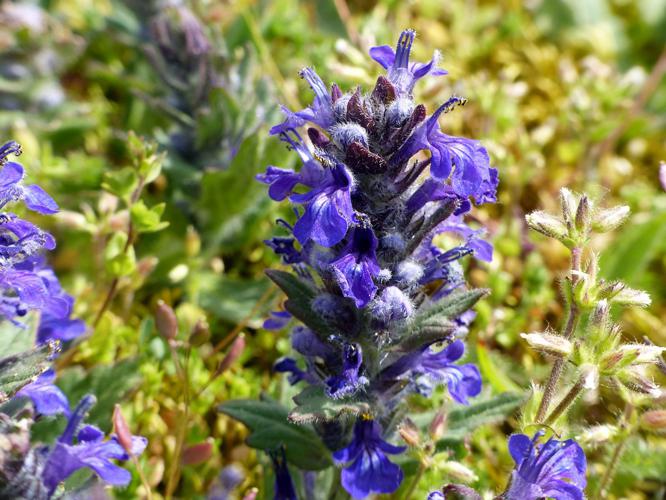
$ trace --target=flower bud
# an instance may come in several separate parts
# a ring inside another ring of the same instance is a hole
[[[618,429],[614,426],[608,425],[596,425],[584,430],[582,434],[577,437],[581,444],[589,444],[587,445],[600,444],[606,442],[612,438],[616,434]]]
[[[431,422],[429,426],[429,433],[432,440],[437,441],[443,436],[446,429],[447,423],[447,417],[445,411],[439,410],[436,414]]]
[[[619,375],[619,379],[625,386],[631,390],[639,393],[646,394],[654,398],[657,398],[661,396],[661,389],[656,383],[647,376],[644,367],[646,365],[633,365],[622,370]]]
[[[602,299],[596,304],[594,309],[590,318],[591,324],[596,327],[604,329],[608,326],[609,322],[609,304],[606,299]]]
[[[598,388],[599,384],[599,370],[596,365],[589,364],[585,364],[581,366],[581,376],[583,388],[590,390],[594,390]]]
[[[415,106],[413,100],[406,97],[401,97],[391,104],[386,111],[386,119],[389,126],[396,128],[401,127],[404,123],[411,115]]]
[[[651,410],[647,411],[642,415],[640,421],[642,429],[643,427],[645,430],[656,431],[666,431],[666,410],[662,409],[655,410]]]
[[[209,327],[205,319],[199,319],[194,326],[192,330],[188,341],[190,345],[194,347],[198,347],[202,345],[207,342],[210,338],[210,332]]]
[[[421,447],[421,438],[420,433],[418,429],[414,423],[407,417],[399,426],[398,431],[403,440],[411,447]]]
[[[330,129],[331,136],[342,149],[345,150],[354,142],[358,142],[362,145],[367,148],[368,144],[368,140],[367,131],[360,125],[356,123],[345,123],[336,125]]]
[[[568,236],[568,231],[566,225],[559,218],[542,211],[534,211],[527,215],[526,218],[527,225],[532,229],[546,236],[562,241],[566,240]]]
[[[589,232],[592,210],[592,204],[586,194],[583,194],[580,199],[576,212],[575,219],[575,227],[577,231],[582,237],[586,237]]]
[[[613,230],[625,222],[630,213],[630,208],[625,205],[605,209],[597,210],[592,219],[591,226],[594,231],[598,233],[604,233]]]
[[[563,219],[564,222],[567,228],[573,228],[575,219],[575,213],[577,205],[576,195],[567,188],[560,188],[560,201]]]
[[[573,345],[569,340],[559,335],[554,334],[537,332],[538,333],[521,333],[520,336],[534,349],[549,354],[560,357],[568,357],[573,352]]]
[[[437,464],[437,467],[441,473],[450,477],[451,479],[465,483],[470,483],[478,480],[478,476],[471,469],[459,462],[455,461],[448,461]]]
[[[629,356],[632,356],[632,362],[636,364],[657,363],[661,357],[666,348],[654,345],[638,344],[625,344],[620,346],[621,352]]]
[[[159,300],[157,306],[155,313],[155,322],[158,333],[166,340],[172,340],[176,338],[178,331],[178,322],[175,314],[172,308],[163,301]]]
[[[237,338],[233,342],[227,353],[220,363],[214,375],[215,378],[224,372],[239,358],[243,351],[246,345],[243,332],[237,336]]]
[[[181,461],[183,465],[195,465],[208,461],[212,455],[213,449],[212,439],[205,440],[207,441],[188,446],[184,449],[181,456]]]
[[[612,302],[620,305],[646,307],[651,304],[651,298],[647,292],[630,288],[625,286],[611,299]]]
[[[121,410],[120,405],[116,404],[114,408],[112,419],[114,431],[116,433],[118,441],[122,447],[128,454],[132,455],[132,436],[126,421]]]

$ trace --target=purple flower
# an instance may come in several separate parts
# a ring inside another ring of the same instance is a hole
[[[475,257],[486,262],[492,262],[493,245],[481,238],[485,233],[485,229],[477,230],[473,230],[462,221],[462,217],[458,217],[454,216],[437,226],[432,235],[448,232],[456,234],[465,239],[465,247],[473,251]]]
[[[43,373],[33,382],[25,386],[15,394],[16,397],[25,397],[31,399],[36,409],[37,413],[48,416],[62,413],[69,416],[70,412],[69,404],[67,399],[60,389],[53,384],[55,380],[55,373],[51,368]]]
[[[43,472],[42,479],[50,494],[54,492],[58,485],[79,469],[87,467],[91,469],[103,480],[112,485],[125,486],[131,481],[131,474],[126,470],[114,464],[111,460],[128,460],[130,457],[115,436],[104,441],[104,433],[96,427],[89,425],[81,426],[86,413],[95,403],[95,397],[90,395],[83,398],[72,413],[63,433],[50,451]],[[147,443],[146,438],[131,436],[132,455],[138,455],[142,453]]]
[[[269,330],[281,330],[288,324],[292,317],[290,313],[286,311],[270,311],[270,317],[263,322],[263,328]]]
[[[264,240],[264,243],[273,250],[275,254],[281,256],[284,264],[297,264],[302,262],[303,258],[300,252],[294,247],[295,239],[291,237],[275,237],[268,240]]]
[[[305,68],[300,72],[300,76],[307,81],[315,95],[312,105],[300,111],[294,113],[282,105],[281,110],[285,114],[286,118],[284,122],[271,128],[270,133],[274,135],[285,133],[291,129],[295,129],[302,126],[307,122],[313,123],[323,128],[328,128],[334,124],[333,111],[333,99],[324,83],[317,73],[311,68]]]
[[[552,438],[542,445],[536,444],[545,432],[539,430],[532,439],[523,434],[512,435],[509,440],[509,450],[516,466],[512,474],[511,482],[505,497],[509,500],[525,500],[546,497],[558,500],[583,500],[586,483],[586,457],[581,447],[573,440],[559,441]]]
[[[58,207],[54,200],[41,188],[35,185],[24,186],[22,181],[24,177],[24,169],[20,164],[12,162],[6,162],[0,171],[0,208],[4,207],[8,202],[23,200],[26,206],[32,210],[44,214],[52,214],[58,212]]]
[[[398,41],[395,52],[389,45],[380,46],[371,48],[369,54],[373,59],[385,68],[388,72],[388,77],[391,82],[402,95],[411,96],[415,83],[421,78],[429,74],[436,76],[446,75],[447,71],[436,67],[440,57],[438,52],[435,52],[430,62],[426,63],[409,63],[410,54],[415,35],[415,31],[410,29],[402,32]]]
[[[659,179],[663,190],[666,190],[666,163],[662,163],[660,166],[659,173]]]
[[[327,392],[330,397],[335,398],[342,398],[353,394],[368,383],[368,379],[364,376],[360,374],[361,367],[363,360],[361,346],[354,344],[346,344],[343,349],[341,370],[339,374],[328,377],[326,383],[328,387]]]
[[[431,154],[431,164],[430,171],[433,178],[442,181],[450,180],[454,195],[465,198],[474,197],[477,202],[493,198],[497,182],[497,171],[490,167],[488,154],[478,141],[444,134],[439,129],[438,118],[442,113],[447,112],[455,106],[465,101],[458,97],[452,97],[435,111],[429,118],[419,125],[410,137],[399,149],[391,160],[395,164],[400,164],[406,161],[419,151],[427,148]]]
[[[274,490],[274,500],[298,500],[294,484],[287,465],[286,455],[283,447],[277,452],[270,453],[271,458],[275,475]]]
[[[477,367],[473,364],[457,365],[453,363],[463,357],[465,346],[461,340],[456,340],[445,348],[436,352],[431,346],[427,346],[418,351],[407,354],[386,369],[382,374],[383,379],[394,379],[400,377],[416,378],[416,389],[427,396],[432,390],[432,383],[446,383],[450,394],[455,401],[461,404],[468,404],[468,398],[478,395],[481,391],[482,384],[480,373]]]
[[[324,170],[324,175],[316,186],[307,193],[303,194],[293,194],[290,199],[296,203],[303,204],[305,209],[304,213],[294,226],[294,235],[301,244],[305,244],[309,239],[325,247],[331,247],[340,242],[345,236],[354,214],[351,201],[351,189],[352,179],[344,164],[338,163],[333,166]]]
[[[363,308],[374,298],[377,288],[373,279],[380,271],[376,253],[378,242],[370,225],[364,223],[354,228],[348,242],[342,250],[340,257],[331,263],[331,268],[344,296],[353,299],[357,308]]]
[[[293,358],[285,357],[276,362],[273,367],[274,371],[280,373],[289,373],[288,381],[292,386],[303,380],[307,380],[312,381],[307,372],[299,368],[296,362]]]
[[[349,445],[333,454],[334,462],[345,467],[341,474],[342,484],[345,489],[353,498],[362,499],[373,493],[391,493],[397,490],[403,478],[403,473],[400,467],[389,460],[385,454],[400,454],[407,448],[392,445],[382,439],[382,429],[376,421],[363,418],[356,421],[353,438]]]

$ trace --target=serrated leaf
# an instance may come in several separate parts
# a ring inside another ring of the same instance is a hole
[[[165,203],[161,203],[149,208],[145,204],[142,200],[140,200],[132,206],[130,212],[133,225],[135,230],[140,233],[154,232],[159,231],[167,227],[170,223],[161,221],[161,217],[164,211]]]
[[[461,440],[468,435],[481,426],[502,421],[512,414],[522,403],[524,399],[524,395],[515,393],[504,393],[486,400],[474,403],[468,406],[461,407],[457,407],[450,411],[447,418],[448,429],[446,433],[437,443],[437,449],[441,451],[448,448],[451,442],[457,440]]]
[[[124,200],[128,201],[131,195],[138,186],[139,179],[135,171],[130,167],[126,167],[122,169],[106,173],[102,184],[102,188]]]
[[[341,418],[353,417],[362,414],[372,414],[372,410],[368,402],[356,401],[352,398],[333,399],[327,396],[323,388],[321,387],[310,386],[293,398],[295,402],[298,406],[290,412],[288,417],[290,421],[299,424],[329,421]]]
[[[267,276],[277,285],[281,288],[288,298],[285,304],[286,310],[318,334],[324,334],[329,333],[330,329],[323,319],[314,312],[311,308],[311,303],[315,296],[315,291],[291,273],[272,269],[266,271]]]
[[[272,400],[233,400],[224,403],[217,407],[219,411],[243,423],[250,429],[251,433],[247,440],[248,445],[256,449],[272,451],[284,446],[288,461],[300,468],[306,470],[321,470],[331,465],[330,453],[312,428],[306,425],[297,425],[289,421],[287,408]]]
[[[452,294],[439,300],[436,304],[419,312],[411,324],[410,329],[413,332],[418,330],[425,326],[446,320],[455,318],[471,308],[483,297],[488,294],[488,289],[474,289],[457,292]]]
[[[10,398],[23,387],[33,381],[41,374],[48,369],[51,363],[50,359],[53,354],[56,344],[46,344],[21,353],[16,354],[0,359],[0,402],[3,402]]]

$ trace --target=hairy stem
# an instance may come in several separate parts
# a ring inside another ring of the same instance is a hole
[[[615,445],[609,462],[599,487],[599,498],[606,498],[613,481],[619,462],[624,451],[627,439],[628,436],[623,436]],[[620,427],[625,430],[629,419],[633,411],[633,405],[627,401],[624,411]]]
[[[419,468],[417,472],[409,486],[406,490],[404,497],[403,495],[404,500],[409,500],[414,497],[414,493],[426,469],[425,465],[422,460],[419,466]]]
[[[541,423],[545,417],[551,402],[555,394],[556,388],[564,368],[565,358],[558,358],[554,363],[544,390],[542,398],[535,419],[537,423]],[[572,301],[568,309],[567,319],[562,330],[561,335],[568,340],[572,337],[578,325],[580,317],[580,312],[576,304]],[[572,285],[575,285],[578,279],[576,272],[580,270],[582,249],[576,247],[572,249],[571,258],[571,269],[573,272],[571,277]]]
[[[152,493],[150,485],[146,477],[142,467],[136,455],[131,454],[131,459],[137,471],[142,484],[146,492],[146,500],[152,500]]]
[[[551,425],[567,410],[580,394],[584,387],[584,378],[581,376],[548,417],[545,421],[546,425]]]

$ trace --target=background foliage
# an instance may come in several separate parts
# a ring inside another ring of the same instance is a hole
[[[416,59],[424,60],[432,48],[441,48],[449,75],[416,90],[432,108],[454,93],[470,99],[463,111],[446,117],[450,133],[481,139],[500,172],[499,203],[478,215],[491,232],[497,252],[491,265],[472,264],[471,283],[493,290],[480,304],[470,335],[471,359],[481,366],[486,396],[526,389],[531,375],[540,380],[547,374],[543,360],[529,351],[518,335],[558,323],[557,277],[567,264],[565,250],[527,233],[522,214],[538,208],[554,212],[559,187],[595,192],[609,204],[630,204],[633,216],[612,241],[599,241],[602,275],[651,292],[653,308],[623,313],[624,332],[638,342],[644,337],[666,346],[666,195],[658,179],[659,162],[666,159],[665,123],[666,119],[666,5],[663,0],[607,1],[536,0],[531,2],[350,0],[196,1],[186,2],[201,20],[213,48],[209,63],[222,82],[199,109],[183,109],[149,57],[147,24],[150,2],[107,0],[43,0],[39,2],[5,2],[0,9],[0,127],[3,139],[22,143],[27,170],[62,205],[62,213],[42,226],[54,233],[59,244],[52,261],[66,289],[76,297],[76,313],[88,324],[88,335],[60,356],[58,384],[73,401],[90,390],[99,396],[89,420],[107,431],[114,403],[120,400],[133,432],[148,437],[150,445],[141,460],[155,494],[199,499],[215,486],[222,467],[236,463],[245,473],[240,492],[259,487],[259,498],[270,497],[272,479],[268,459],[247,446],[248,429],[215,409],[226,400],[264,396],[286,404],[295,393],[270,371],[273,361],[290,350],[284,334],[262,330],[263,319],[282,297],[262,273],[266,267],[279,265],[262,241],[273,232],[278,210],[252,178],[269,164],[287,167],[292,160],[283,146],[266,132],[279,115],[277,102],[296,108],[308,89],[296,76],[301,66],[314,65],[323,79],[348,86],[360,81],[368,89],[380,71],[364,54],[370,46],[393,42],[402,28],[413,27],[419,34]],[[474,487],[499,491],[512,465],[504,444],[512,420],[502,425],[480,427],[463,439],[452,420],[448,437],[461,440],[455,456],[479,474]],[[652,436],[648,462],[645,436],[631,442],[612,492],[618,497],[660,498],[666,490],[666,441]],[[175,309],[179,324],[176,355],[156,329],[153,314],[160,299]],[[621,413],[621,407],[592,401],[583,418],[590,425]],[[224,354],[237,336],[243,334],[246,346],[232,367],[217,373]],[[418,496],[451,479],[435,466],[420,480]],[[602,446],[587,449],[592,483],[609,451]],[[145,495],[137,478],[128,489],[112,493],[121,499]],[[183,133],[195,134],[196,155],[183,149],[176,139]],[[199,319],[207,321],[210,337],[189,337]],[[414,403],[435,410],[444,398],[440,395]],[[190,371],[184,387],[174,357]],[[33,432],[55,433],[51,421]],[[182,446],[186,459],[174,460]]]

